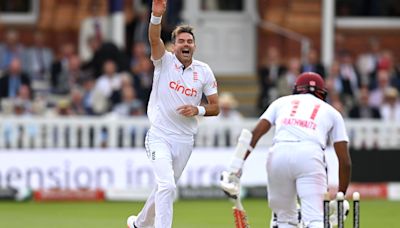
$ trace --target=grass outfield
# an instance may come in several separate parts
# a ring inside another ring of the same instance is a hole
[[[24,227],[35,228],[118,228],[126,228],[125,222],[127,217],[130,213],[137,213],[144,203],[140,202],[131,202],[71,203],[48,203],[26,202],[19,203],[11,202],[0,202],[0,228],[20,228]],[[232,205],[228,200],[182,200],[175,203],[174,212],[174,228],[234,228],[231,209]],[[361,203],[361,214],[360,219],[362,228],[371,228],[382,227],[393,228],[400,227],[400,220],[398,217],[400,210],[400,203],[398,202],[363,200]],[[261,200],[245,200],[243,203],[247,211],[251,227],[259,228],[265,228],[270,218],[270,212],[265,201]],[[346,227],[352,227],[351,223],[351,219],[346,219]]]

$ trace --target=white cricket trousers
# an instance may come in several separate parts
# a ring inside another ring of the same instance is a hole
[[[138,215],[135,225],[140,228],[154,227],[157,228],[168,228],[172,227],[173,213],[173,203],[176,193],[176,184],[182,173],[190,157],[193,147],[193,137],[166,136],[158,130],[151,128],[147,134],[145,141],[145,145],[148,158],[150,160],[156,180],[156,185],[141,211]]]
[[[324,152],[319,145],[311,142],[279,142],[272,147],[267,159],[268,189],[268,199],[270,208],[277,214],[278,224],[279,228],[294,227],[298,222],[297,216],[298,216],[296,207],[297,197],[299,197],[301,206],[302,220],[307,227],[323,227],[323,200],[324,194],[327,190],[327,180],[326,167],[324,157]]]

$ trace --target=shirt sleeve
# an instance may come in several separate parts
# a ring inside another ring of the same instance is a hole
[[[216,94],[218,89],[217,88],[217,82],[213,73],[211,69],[207,64],[205,72],[207,76],[207,78],[204,86],[203,93],[207,96],[214,94]]]
[[[339,112],[334,112],[334,122],[333,127],[331,133],[331,138],[333,143],[343,141],[349,142],[349,140],[346,129],[343,117],[341,115]]]
[[[278,104],[278,100],[271,103],[271,104],[266,110],[260,117],[259,120],[264,119],[271,123],[273,125],[275,125],[276,117],[277,119],[276,112]]]
[[[161,74],[162,70],[166,68],[168,64],[172,62],[173,56],[171,52],[165,51],[163,56],[159,59],[158,60],[154,60],[152,56],[151,59],[154,66],[153,83],[154,82],[158,81]]]
[[[163,56],[160,59],[154,60],[155,59],[151,56],[150,58],[153,63],[153,64],[155,67],[155,68],[159,67],[163,67],[161,66],[164,65],[171,60],[173,56],[171,52],[165,51]]]

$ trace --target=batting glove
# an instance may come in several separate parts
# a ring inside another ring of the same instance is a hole
[[[224,171],[221,173],[220,185],[222,189],[228,197],[236,199],[239,195],[240,191],[240,173],[242,172],[236,173]]]
[[[330,219],[330,224],[333,226],[337,226],[338,224],[338,209],[337,200],[331,200],[329,204],[330,212],[329,221]],[[349,203],[347,200],[343,200],[343,210],[344,214],[343,219],[345,221],[349,212],[349,207],[350,209]]]

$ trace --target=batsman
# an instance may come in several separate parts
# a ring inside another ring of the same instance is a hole
[[[323,228],[323,203],[324,195],[327,191],[327,174],[324,151],[328,137],[333,144],[339,163],[339,184],[338,191],[346,193],[351,177],[351,160],[348,149],[348,137],[343,118],[340,113],[325,101],[327,94],[323,79],[318,73],[306,72],[299,75],[296,80],[292,95],[282,97],[274,101],[261,116],[253,131],[243,130],[241,134],[233,157],[226,171],[221,175],[221,187],[227,194],[234,196],[238,194],[240,189],[240,179],[244,162],[261,137],[265,134],[274,126],[275,130],[273,141],[273,145],[270,149],[266,164],[267,175],[268,197],[269,206],[276,216],[273,227],[286,228],[304,227],[311,228]],[[301,206],[301,222],[298,218],[297,205],[297,197]]]

